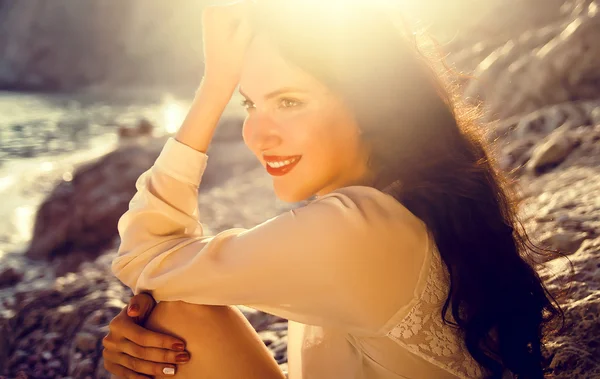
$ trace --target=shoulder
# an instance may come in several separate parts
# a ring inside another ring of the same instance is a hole
[[[315,223],[323,227],[329,232],[337,232],[341,234],[350,235],[349,239],[358,242],[362,241],[367,243],[371,246],[383,245],[388,248],[403,246],[413,250],[422,250],[421,247],[427,244],[428,237],[426,224],[417,217],[392,196],[371,187],[361,186],[350,186],[336,190],[313,201],[298,212],[306,212]]]
[[[342,208],[348,210],[348,214],[363,218],[367,221],[375,223],[395,223],[412,224],[417,227],[425,227],[424,223],[400,202],[390,195],[382,192],[372,187],[362,186],[350,186],[338,189],[313,201],[313,203],[327,203],[334,207]]]
[[[318,211],[322,217],[317,222],[328,243],[328,248],[336,254],[337,262],[343,261],[347,283],[352,283],[353,294],[361,293],[365,294],[360,299],[364,309],[369,309],[369,314],[364,316],[370,330],[380,331],[405,306],[413,301],[417,285],[425,280],[428,267],[427,257],[430,245],[430,239],[427,227],[423,222],[392,196],[370,187],[360,186],[352,186],[339,189],[319,198],[307,206],[307,211],[311,206],[320,207]]]

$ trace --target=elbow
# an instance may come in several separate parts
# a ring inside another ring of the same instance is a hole
[[[118,255],[112,262],[111,266],[111,270],[114,276],[126,286],[130,288],[134,293],[137,286],[138,280],[141,273],[137,273],[128,266],[128,257]]]

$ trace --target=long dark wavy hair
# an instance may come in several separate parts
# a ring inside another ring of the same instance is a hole
[[[365,141],[371,147],[370,166],[377,174],[373,187],[388,192],[428,226],[450,277],[449,291],[441,315],[445,322],[459,329],[468,350],[489,378],[500,378],[506,367],[518,378],[543,378],[546,364],[543,352],[544,337],[554,323],[549,323],[562,313],[554,298],[549,294],[533,267],[535,255],[552,253],[537,247],[531,242],[517,217],[517,204],[508,182],[496,169],[491,155],[486,148],[476,112],[463,107],[444,66],[424,55],[414,37],[390,10],[347,2],[335,2],[338,6],[311,6],[311,1],[259,0],[255,10],[255,28],[269,36],[282,55],[292,64],[311,74],[341,96],[355,113]]]

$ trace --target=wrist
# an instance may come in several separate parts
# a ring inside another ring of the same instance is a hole
[[[214,76],[205,75],[202,80],[201,83],[196,92],[196,97],[202,94],[206,93],[210,93],[210,96],[223,101],[224,99],[228,102],[233,94],[237,86],[237,81],[212,75]]]

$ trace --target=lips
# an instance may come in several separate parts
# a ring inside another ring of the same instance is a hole
[[[269,174],[273,176],[282,176],[288,173],[298,164],[302,157],[303,156],[263,156],[266,163],[266,169]]]

